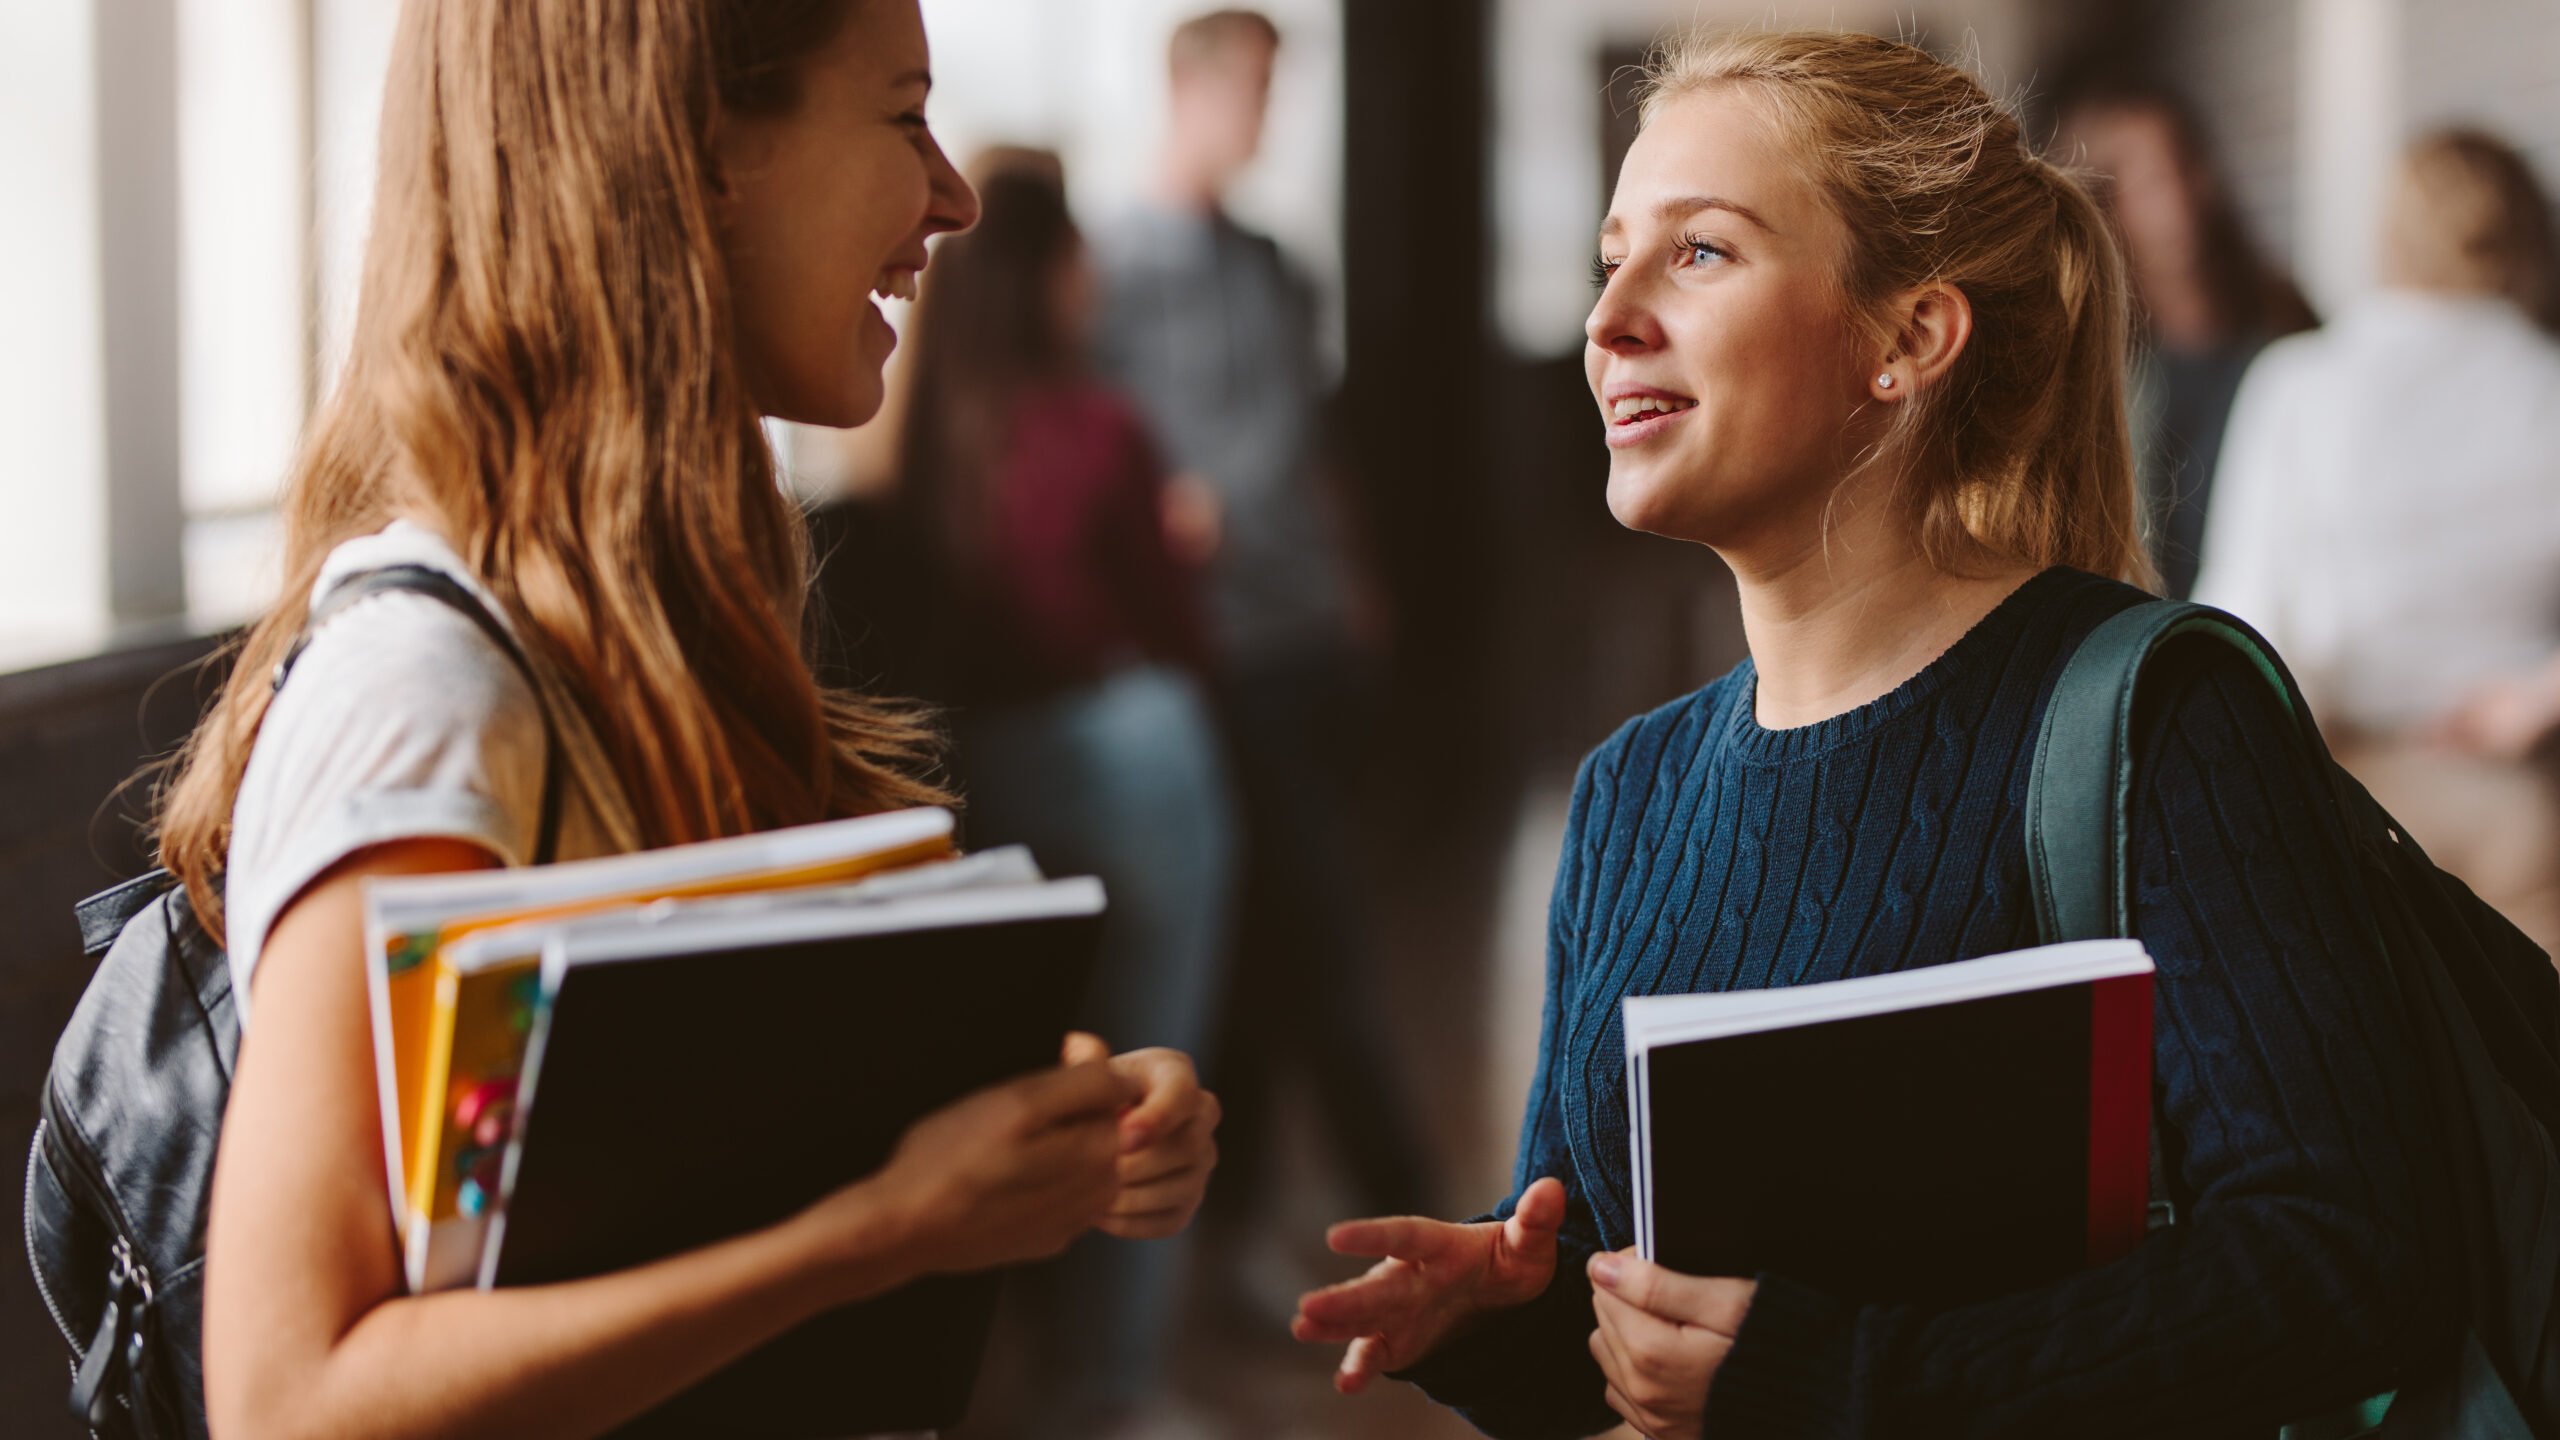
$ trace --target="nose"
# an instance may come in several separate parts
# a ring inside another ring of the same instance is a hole
[[[977,224],[981,211],[980,202],[972,186],[951,162],[936,139],[930,139],[929,175],[930,191],[925,227],[926,235],[967,230]]]
[[[1659,347],[1663,334],[1633,264],[1623,264],[1607,281],[1585,323],[1586,340],[1592,347],[1615,354],[1630,355]]]

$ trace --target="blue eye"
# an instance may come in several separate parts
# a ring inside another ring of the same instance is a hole
[[[1694,266],[1703,267],[1714,261],[1730,259],[1730,253],[1717,244],[1701,238],[1685,237],[1681,243],[1688,263]]]

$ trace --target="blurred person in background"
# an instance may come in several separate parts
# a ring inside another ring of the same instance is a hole
[[[2297,287],[2264,259],[2249,237],[2193,107],[2167,91],[2137,85],[2114,85],[2088,90],[2068,108],[2058,157],[2093,170],[2122,244],[2135,293],[2141,347],[2132,368],[2130,407],[2151,552],[2165,595],[2185,599],[2193,592],[2216,465],[2232,400],[2250,363],[2270,340],[2310,328],[2316,320]]]
[[[2521,155],[2492,135],[2458,128],[2423,137],[2406,151],[2388,200],[2381,245],[2384,288],[2321,331],[2272,345],[2249,373],[2234,409],[2197,598],[2246,618],[2288,654],[2340,757],[2435,856],[2548,950],[2560,941],[2560,807],[2534,751],[2560,719],[2560,347],[2549,333],[2560,297],[2550,202]]]
[[[1101,876],[1111,898],[1085,1024],[1110,1037],[1152,1036],[1196,1049],[1209,1031],[1223,953],[1233,845],[1224,771],[1200,683],[1209,648],[1192,569],[1169,549],[1162,521],[1164,474],[1140,416],[1085,371],[1094,284],[1053,157],[1012,150],[981,166],[983,215],[975,230],[944,242],[919,307],[905,444],[905,501],[937,571],[933,648],[940,654],[972,844],[1027,843],[1051,870]],[[1053,1435],[1132,1434],[1153,1423],[1184,1252],[1178,1244],[1078,1245],[1059,1265],[1050,1317],[1057,1373],[1042,1414]]]
[[[1097,237],[1106,288],[1099,361],[1147,411],[1179,472],[1171,518],[1209,572],[1221,716],[1243,807],[1245,860],[1234,984],[1217,1046],[1219,1091],[1228,1104],[1229,1164],[1243,1167],[1226,1194],[1257,1197],[1272,1143],[1275,1082],[1293,1067],[1311,1081],[1323,1124],[1363,1206],[1390,1212],[1427,1207],[1433,1182],[1422,1135],[1380,1029],[1370,941],[1355,893],[1344,790],[1361,723],[1363,605],[1338,506],[1322,485],[1316,457],[1322,384],[1312,291],[1267,237],[1244,229],[1225,213],[1224,195],[1258,154],[1280,33],[1264,15],[1222,9],[1179,25],[1170,41],[1171,119],[1155,199]],[[1285,1316],[1301,1279],[1275,1250],[1251,1252],[1271,1310]]]

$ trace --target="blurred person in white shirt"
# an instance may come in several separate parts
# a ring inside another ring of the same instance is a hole
[[[2341,759],[2433,854],[2546,947],[2560,943],[2560,808],[2541,749],[2560,720],[2560,346],[2551,335],[2560,299],[2550,202],[2520,154],[2480,131],[2452,129],[2422,137],[2403,154],[2381,236],[2384,287],[2321,330],[2273,343],[2252,366],[2235,401],[2220,460],[2195,599],[2233,612],[2263,631],[2288,657]]]

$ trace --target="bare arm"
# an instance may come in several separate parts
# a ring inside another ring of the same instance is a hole
[[[574,1283],[487,1292],[404,1294],[384,1189],[361,941],[361,877],[481,867],[487,857],[459,841],[407,841],[357,855],[308,889],[274,928],[255,975],[256,1024],[243,1043],[214,1182],[208,1238],[205,1363],[208,1411],[217,1440],[313,1436],[571,1436],[597,1433],[647,1409],[807,1318],[937,1271],[977,1269],[1055,1252],[1104,1213],[1118,1192],[1116,1115],[1140,1087],[1099,1060],[1061,1067],[969,1098],[917,1124],[887,1166],[779,1225],[646,1266]]]

